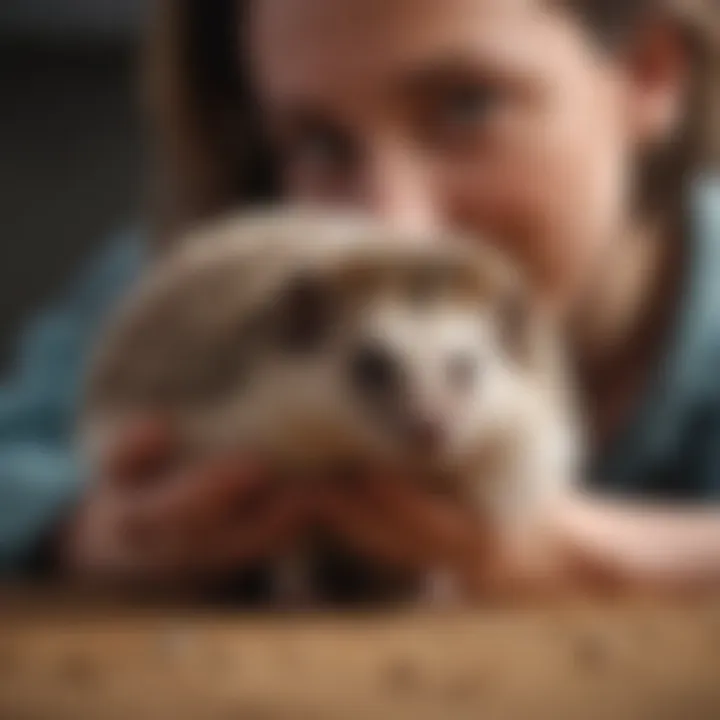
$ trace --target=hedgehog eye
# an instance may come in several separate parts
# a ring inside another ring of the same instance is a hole
[[[282,293],[277,307],[276,328],[276,339],[281,350],[292,354],[314,352],[323,346],[331,332],[333,315],[333,301],[329,289],[321,279],[310,275],[298,275],[290,281]]]

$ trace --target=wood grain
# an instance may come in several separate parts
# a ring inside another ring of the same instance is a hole
[[[646,604],[486,611],[469,614],[424,615],[409,613],[344,616],[271,617],[221,610],[74,602],[63,599],[22,595],[0,601],[0,717],[4,720],[109,720],[173,718],[233,719],[426,718],[616,720],[708,720],[720,717],[720,601],[664,608]]]

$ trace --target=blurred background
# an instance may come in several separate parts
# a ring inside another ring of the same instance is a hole
[[[79,263],[111,234],[138,216],[140,198],[140,134],[137,120],[136,53],[149,0],[0,0],[0,223],[0,369],[11,360],[14,340],[23,320],[60,292]]]

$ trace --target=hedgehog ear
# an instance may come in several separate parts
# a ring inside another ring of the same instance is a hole
[[[333,322],[333,294],[328,283],[320,276],[311,272],[298,272],[285,283],[273,308],[271,324],[272,333],[278,346],[282,351],[294,354],[314,352],[323,346],[330,334]]]

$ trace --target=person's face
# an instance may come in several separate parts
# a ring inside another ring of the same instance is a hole
[[[627,166],[631,141],[619,75],[596,54],[580,26],[558,12],[551,13],[534,0],[255,0],[250,44],[259,98],[279,160],[287,195],[297,200],[358,206],[394,223],[419,229],[456,228],[494,238],[524,264],[540,291],[567,302],[586,286],[624,213]]]

